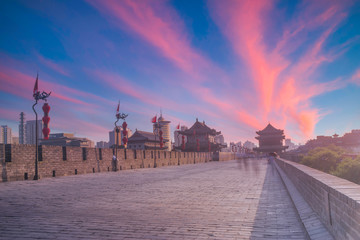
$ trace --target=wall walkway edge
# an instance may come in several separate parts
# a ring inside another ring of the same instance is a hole
[[[277,157],[276,161],[277,165],[282,169],[295,186],[305,200],[318,215],[320,219],[326,227],[336,239],[360,239],[360,185],[351,182],[300,164],[283,159]]]

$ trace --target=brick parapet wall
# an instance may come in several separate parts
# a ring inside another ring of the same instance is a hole
[[[213,160],[216,161],[224,161],[231,160],[236,158],[236,153],[228,152],[216,152],[215,154],[214,152]]]
[[[330,232],[334,235],[336,239],[359,239],[360,235],[360,185],[348,181],[322,172],[303,165],[292,162],[282,159],[276,159],[277,163],[291,180],[307,202],[318,215]]]
[[[203,163],[213,161],[213,154],[205,152],[177,152],[161,151],[121,149],[117,149],[117,160],[116,164],[112,159],[113,155],[113,149],[85,148],[68,146],[64,149],[60,146],[52,146],[42,145],[42,161],[38,161],[38,170],[40,178],[64,176],[79,174],[85,174],[97,172],[102,172],[113,171],[116,165],[116,170],[123,170],[143,168],[153,168],[155,164],[155,152],[156,154],[156,163],[157,167],[170,166],[188,164]],[[5,145],[0,143],[0,159],[1,163],[0,168],[1,176],[0,181],[10,181],[23,180],[27,177],[29,179],[33,179],[35,172],[35,145],[18,145],[20,144],[11,145],[11,162],[5,162]],[[231,155],[227,154],[220,154],[220,160],[232,160]],[[84,152],[86,156],[85,161],[83,157]],[[64,151],[65,151],[66,158],[64,160]]]

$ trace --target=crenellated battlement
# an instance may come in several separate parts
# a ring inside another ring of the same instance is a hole
[[[117,170],[123,170],[143,168],[149,168],[177,165],[201,163],[213,161],[221,161],[234,159],[236,155],[229,153],[220,153],[215,157],[213,153],[205,152],[183,152],[165,151],[143,150],[117,149],[117,161],[112,161],[113,153],[113,149],[105,148],[91,148],[71,146],[61,147],[63,146],[57,146],[39,145],[39,160],[38,165],[40,178],[54,177],[112,171]],[[1,162],[0,171],[2,173],[0,181],[4,182],[6,181],[29,180],[33,179],[35,172],[35,145],[22,145],[17,144],[13,145],[4,144],[0,144],[0,158]]]

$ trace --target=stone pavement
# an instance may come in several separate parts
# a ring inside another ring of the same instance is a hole
[[[198,239],[306,239],[306,234],[285,188],[276,170],[263,159],[249,159],[238,161],[214,162],[191,165],[174,166],[152,169],[142,169],[71,176],[33,181],[9,182],[0,184],[0,239]]]

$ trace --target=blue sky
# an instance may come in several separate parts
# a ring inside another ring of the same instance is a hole
[[[37,72],[39,72],[39,89],[53,92],[49,99],[51,132],[69,132],[97,141],[108,140],[108,133],[114,125],[117,102],[121,101],[120,111],[130,114],[127,120],[130,129],[152,130],[150,119],[162,109],[164,117],[172,122],[172,131],[177,124],[191,126],[196,118],[223,133],[227,142],[251,140],[255,142],[255,131],[263,128],[270,122],[277,128],[285,129],[285,134],[296,142],[303,142],[318,135],[343,134],[360,127],[360,1],[352,1],[160,1],[35,1],[2,1],[0,20],[0,29],[3,34],[0,40],[0,123],[9,125],[17,133],[20,112],[25,112],[28,121],[35,118],[31,108],[33,103],[32,92]],[[37,108],[41,116],[41,102]]]

